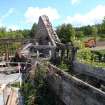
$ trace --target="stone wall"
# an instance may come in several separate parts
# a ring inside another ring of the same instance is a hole
[[[94,78],[98,78],[97,79],[105,82],[105,69],[100,67],[92,67],[91,65],[79,63],[80,62],[74,62],[73,65],[74,63],[73,67],[73,71],[79,74],[83,74],[87,76],[90,76]]]
[[[56,94],[59,98],[61,100],[64,102],[64,105],[105,105],[105,92],[102,91],[88,84],[77,78],[66,73],[55,67],[51,65],[50,64],[48,71],[47,76],[46,78],[48,83],[51,88]]]
[[[49,42],[51,42],[51,45],[56,46],[55,42],[55,38],[54,40],[55,37],[52,36],[55,36],[55,33],[52,32],[54,31],[50,22],[47,16],[45,15],[43,15],[39,17],[38,25],[37,28],[37,32],[35,36],[35,38],[37,41],[37,43],[38,41],[40,45],[48,45]],[[56,36],[58,38],[57,34]]]
[[[42,17],[39,17],[39,20],[37,28],[37,32],[35,36],[35,38],[40,45],[48,45],[48,43],[50,40],[49,39],[48,32],[47,31],[43,20]]]

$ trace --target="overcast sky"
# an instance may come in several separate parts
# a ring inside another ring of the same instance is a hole
[[[70,23],[74,26],[92,25],[94,24],[101,23],[105,15],[105,0],[0,0],[0,28],[1,26],[5,26],[8,28],[12,28],[13,30],[18,29],[25,29],[29,28],[29,30],[34,22],[38,23],[38,17],[41,15],[45,14],[49,16],[50,20],[55,27],[63,23]]]

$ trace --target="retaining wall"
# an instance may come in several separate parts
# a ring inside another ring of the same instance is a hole
[[[55,67],[51,65],[50,64],[48,71],[47,76],[46,78],[48,83],[51,88],[56,94],[59,98],[59,99],[63,101],[65,105],[105,105],[105,92],[102,91],[88,84],[77,78],[66,73]]]
[[[100,67],[92,67],[91,65],[79,63],[80,62],[74,62],[73,65],[73,71],[74,71],[79,74],[83,74],[87,76],[90,76],[96,78],[105,82],[105,69]]]

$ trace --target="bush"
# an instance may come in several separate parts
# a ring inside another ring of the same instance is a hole
[[[92,54],[90,49],[88,48],[82,48],[84,49],[80,49],[77,53],[77,59],[81,60],[84,61],[82,60],[91,61],[91,58]]]

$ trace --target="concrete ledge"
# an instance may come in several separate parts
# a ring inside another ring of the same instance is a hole
[[[50,86],[52,89],[56,94],[65,104],[66,105],[105,105],[105,92],[102,91],[88,84],[77,78],[66,73],[55,67],[51,65],[50,64],[49,69],[47,75],[47,81]]]
[[[91,76],[100,80],[104,81],[105,83],[105,69],[98,67],[93,67],[89,65],[80,63],[78,62],[74,62],[73,69],[76,73],[81,74],[88,75],[86,76]]]

